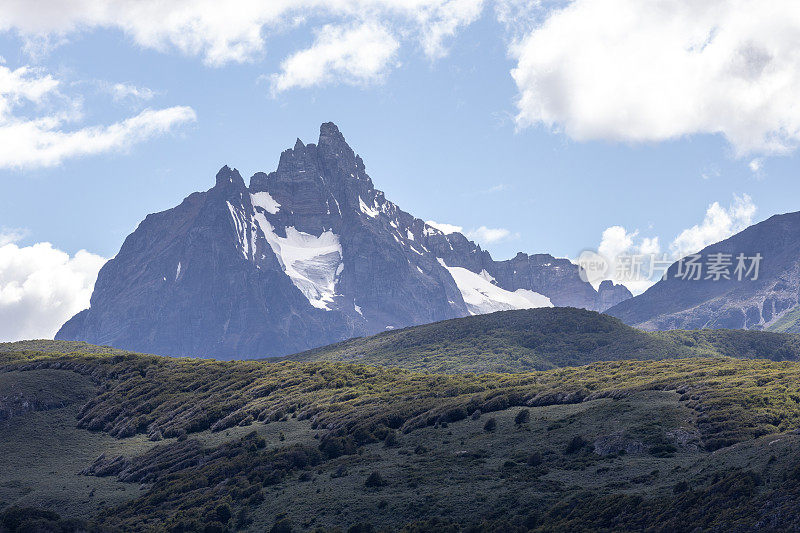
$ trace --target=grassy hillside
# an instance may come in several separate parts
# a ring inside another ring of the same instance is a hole
[[[414,370],[444,373],[461,372],[522,372],[621,359],[648,360],[703,356],[723,356],[780,360],[800,360],[800,337],[764,332],[737,330],[708,330],[649,333],[627,326],[616,318],[590,311],[571,308],[545,308],[502,312],[451,320],[382,333],[371,337],[355,339],[290,356],[285,360],[302,361],[337,361],[399,367]]]
[[[800,306],[792,308],[788,311],[779,319],[768,328],[770,331],[782,333],[800,333]]]
[[[14,342],[0,343],[0,353],[17,352],[42,353],[55,353],[68,354],[72,353],[89,354],[124,354],[129,352],[106,346],[99,346],[80,341],[65,341],[40,339],[38,340],[27,340]]]
[[[5,449],[0,460],[0,526],[13,531],[48,524],[128,531],[256,531],[321,530],[462,531],[687,530],[704,529],[723,531],[800,528],[795,507],[800,503],[800,363],[714,358],[603,362],[585,366],[516,374],[420,374],[405,370],[343,363],[223,362],[138,355],[6,353],[0,358],[0,430]]]

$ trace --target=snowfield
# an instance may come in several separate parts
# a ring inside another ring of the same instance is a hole
[[[311,305],[320,309],[330,310],[333,308],[336,283],[343,269],[343,257],[339,237],[330,230],[324,232],[317,236],[302,232],[291,226],[285,229],[286,236],[282,237],[277,234],[263,212],[259,211],[257,207],[267,210],[261,206],[254,206],[255,210],[254,219],[276,256],[285,273],[289,276],[292,282],[305,296]]]
[[[542,307],[554,307],[549,298],[536,292],[524,289],[520,289],[511,292],[492,283],[496,280],[484,270],[479,275],[463,267],[448,267],[442,258],[437,258],[440,264],[449,271],[455,282],[469,311],[473,315],[482,314],[505,310],[537,308]]]

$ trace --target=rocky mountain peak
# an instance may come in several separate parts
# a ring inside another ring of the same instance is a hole
[[[319,146],[333,147],[337,146],[343,148],[350,149],[343,135],[338,128],[333,122],[327,122],[320,125]]]
[[[216,175],[216,179],[215,188],[225,188],[233,186],[237,188],[244,188],[245,186],[244,181],[237,169],[231,169],[228,165],[224,165],[218,172]]]
[[[153,353],[237,358],[287,354],[360,335],[478,313],[543,306],[560,305],[600,309],[598,293],[578,276],[578,266],[545,254],[519,254],[512,260],[498,261],[461,233],[444,234],[404,211],[375,189],[361,158],[354,153],[334,123],[321,125],[318,144],[295,142],[293,148],[283,151],[276,171],[254,173],[247,188],[238,171],[225,165],[217,174],[214,189],[192,195],[176,208],[148,216],[99,274],[90,307],[63,326],[58,338],[82,340]]]

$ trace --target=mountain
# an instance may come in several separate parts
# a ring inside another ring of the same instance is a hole
[[[623,360],[651,360],[693,357],[726,357],[771,359],[776,361],[800,360],[800,337],[770,332],[737,330],[716,330],[674,331],[650,333],[626,325],[617,318],[591,311],[571,308],[544,308],[507,311],[450,320],[381,333],[371,337],[354,339],[289,356],[285,360],[309,362],[320,361],[353,362],[363,364],[404,368],[417,371],[450,373],[457,372],[521,372],[587,364],[600,361]]]
[[[775,329],[779,331],[800,332],[800,327],[795,323],[800,309],[800,212],[774,216],[718,243],[709,246],[700,251],[694,262],[705,268],[698,276],[689,266],[689,261],[675,263],[668,269],[666,277],[635,298],[622,302],[607,310],[609,314],[618,317],[628,324],[650,330],[720,328]],[[708,265],[731,263],[723,268],[729,279],[718,277]],[[738,258],[741,254],[745,260],[742,275],[737,275]]]
[[[599,293],[581,279],[578,265],[544,254],[519,254],[508,261],[494,261],[488,253],[459,233],[446,234],[402,210],[374,188],[361,157],[355,154],[333,123],[322,124],[318,143],[305,145],[298,139],[293,149],[282,152],[276,172],[253,174],[248,187],[237,170],[225,166],[217,173],[214,188],[188,196],[178,207],[148,216],[124,242],[118,254],[100,270],[89,307],[66,322],[55,337],[61,340],[78,340],[148,353],[236,358],[285,355],[354,337],[406,326],[495,311],[555,305],[601,310],[631,294],[623,286],[603,285]]]

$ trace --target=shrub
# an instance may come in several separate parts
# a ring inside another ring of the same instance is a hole
[[[530,419],[530,413],[529,409],[521,409],[517,414],[515,418],[515,425],[521,425],[527,423]]]
[[[226,524],[230,519],[232,517],[232,513],[230,507],[226,504],[223,503],[216,507],[215,513],[217,518],[222,524]]]
[[[351,437],[326,436],[322,440],[319,448],[328,458],[332,459],[344,455],[350,455],[356,452],[356,446]]]
[[[484,431],[488,432],[492,432],[496,430],[497,424],[496,419],[493,417],[487,420],[484,426]]]
[[[279,518],[274,524],[270,530],[270,533],[292,533],[293,529],[291,523],[288,518]]]
[[[682,493],[687,491],[689,487],[687,482],[685,481],[679,481],[673,488],[673,493],[677,494]]]
[[[204,533],[222,533],[226,530],[223,524],[217,521],[212,522],[207,524],[204,529]]]
[[[527,460],[527,464],[530,466],[537,466],[541,465],[543,461],[542,458],[541,453],[537,452],[532,452],[534,453],[531,453]]]
[[[653,446],[649,449],[649,453],[654,456],[661,458],[672,457],[677,450],[677,448],[670,444],[660,444]]]
[[[573,454],[578,452],[588,444],[586,440],[585,440],[580,436],[574,436],[568,444],[565,450],[565,454]]]
[[[386,484],[384,479],[381,474],[377,471],[373,471],[368,477],[363,485],[368,488],[378,488],[382,487]]]

